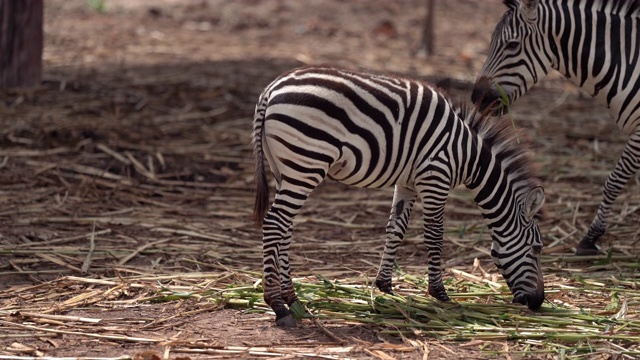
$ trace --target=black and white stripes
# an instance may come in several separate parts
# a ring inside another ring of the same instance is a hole
[[[605,182],[602,200],[596,215],[587,233],[577,247],[577,254],[584,255],[598,253],[595,243],[606,230],[608,217],[613,203],[631,177],[640,170],[640,96],[636,96],[640,88],[640,1],[634,0],[505,0],[509,9],[497,25],[492,36],[489,55],[478,77],[472,98],[483,109],[490,107],[506,95],[510,103],[514,101],[549,72],[552,68],[565,75],[568,79],[591,94],[606,107],[620,129],[630,138],[616,166]]]
[[[385,248],[376,282],[381,291],[392,292],[391,275],[396,251],[405,233],[413,204],[418,200],[422,203],[424,239],[428,252],[429,293],[441,301],[449,301],[442,281],[440,255],[442,246],[444,205],[451,189],[462,183],[472,191],[491,232],[493,258],[514,294],[514,301],[537,309],[544,299],[544,288],[539,259],[542,243],[534,215],[543,203],[544,193],[534,181],[525,148],[517,144],[508,123],[501,119],[485,119],[480,114],[455,107],[436,90],[422,82],[400,78],[322,67],[308,67],[294,70],[279,77],[264,90],[257,104],[253,132],[254,151],[257,157],[255,219],[263,224],[264,298],[275,312],[278,324],[286,326],[296,325],[286,307],[298,301],[291,282],[288,254],[293,220],[314,188],[327,177],[355,186],[373,188],[396,186],[388,224]],[[268,188],[264,175],[263,154],[268,161],[277,183],[275,199],[268,212]]]

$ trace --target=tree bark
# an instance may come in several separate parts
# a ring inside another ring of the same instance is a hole
[[[433,55],[435,51],[435,37],[434,33],[435,21],[434,15],[435,11],[435,4],[436,0],[425,0],[426,2],[427,11],[424,22],[423,26],[422,41],[421,47],[425,51],[427,55]]]
[[[43,0],[0,0],[0,88],[17,87],[32,87],[41,84],[42,66],[43,36]]]

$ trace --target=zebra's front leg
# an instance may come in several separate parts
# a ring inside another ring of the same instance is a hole
[[[392,294],[392,272],[397,250],[403,238],[407,228],[412,208],[416,198],[416,191],[404,187],[396,186],[392,205],[388,223],[386,229],[386,241],[379,269],[375,283],[378,288],[383,292]]]
[[[423,208],[423,224],[424,242],[427,248],[428,262],[428,282],[429,286],[428,291],[430,295],[443,302],[449,302],[450,299],[446,292],[442,279],[441,260],[441,255],[444,227],[444,208],[448,193],[438,193],[442,185],[425,188],[420,191],[420,195]]]
[[[630,178],[636,174],[640,169],[640,129],[637,129],[635,133],[631,135],[627,144],[615,168],[609,175],[605,183],[603,191],[603,197],[597,213],[586,234],[576,248],[576,255],[594,255],[598,254],[598,249],[596,245],[597,240],[605,233],[607,226],[608,218],[610,214],[612,205]]]
[[[427,248],[428,262],[428,280],[429,286],[428,291],[430,295],[443,302],[449,302],[450,300],[443,283],[441,265],[441,256],[443,237],[443,220],[444,214],[443,209],[432,216],[425,215],[424,220],[424,240]]]

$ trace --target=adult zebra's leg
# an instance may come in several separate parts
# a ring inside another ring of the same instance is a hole
[[[264,301],[272,308],[276,315],[276,323],[281,326],[288,327],[294,327],[296,323],[286,305],[291,305],[298,300],[291,281],[288,255],[291,238],[293,220],[301,209],[308,196],[322,179],[309,183],[292,179],[282,174],[282,182],[279,187],[273,204],[270,210],[266,213],[263,224],[263,236]]]
[[[595,245],[600,236],[605,233],[607,225],[607,220],[611,210],[612,205],[630,178],[636,174],[640,169],[640,128],[638,128],[630,137],[628,142],[615,168],[609,175],[605,183],[603,191],[603,197],[595,217],[589,228],[587,233],[578,245],[576,251],[576,255],[594,255],[598,253],[598,249]]]
[[[386,240],[383,255],[375,283],[380,290],[386,293],[392,293],[392,270],[397,250],[403,238],[407,228],[411,211],[417,195],[414,190],[396,185],[395,189],[391,211],[386,229]]]

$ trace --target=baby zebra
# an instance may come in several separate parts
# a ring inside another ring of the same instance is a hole
[[[377,288],[387,293],[392,291],[391,275],[396,251],[405,233],[413,203],[418,199],[422,205],[424,239],[428,252],[429,294],[442,301],[449,301],[442,280],[440,260],[443,236],[443,215],[446,200],[451,189],[462,183],[470,189],[487,223],[492,238],[491,255],[514,295],[513,301],[537,310],[544,300],[544,286],[539,257],[543,246],[535,216],[545,200],[543,189],[535,183],[526,149],[516,143],[514,134],[506,119],[487,121],[483,115],[457,108],[431,86],[419,81],[327,67],[303,67],[281,75],[262,92],[256,107],[252,137],[256,163],[256,197],[254,217],[263,227],[264,300],[275,312],[277,325],[291,327],[297,325],[286,306],[298,302],[290,275],[289,252],[293,221],[311,192],[327,177],[354,186],[371,188],[396,187],[386,232],[386,245],[376,281]],[[267,158],[276,182],[275,200],[268,212],[269,190],[264,170],[263,155]]]

